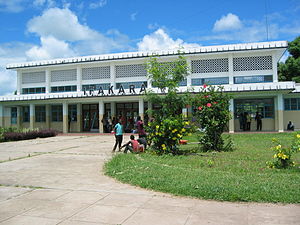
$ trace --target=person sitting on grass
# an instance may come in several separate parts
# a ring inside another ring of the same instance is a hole
[[[125,147],[124,153],[127,153],[128,151],[128,149],[131,153],[135,153],[144,152],[144,145],[140,144],[139,143],[136,139],[135,141],[135,137],[136,136],[132,135],[130,136],[130,140],[125,144],[121,147],[121,149]]]

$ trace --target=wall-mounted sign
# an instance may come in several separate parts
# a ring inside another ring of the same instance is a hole
[[[146,88],[144,84],[142,83],[140,88],[136,88],[135,85],[129,85],[129,89],[124,89],[124,88],[121,84],[118,90],[113,89],[113,85],[110,86],[108,90],[103,90],[103,89],[100,85],[99,89],[92,89],[88,90],[84,89],[84,95],[87,96],[104,96],[119,95],[123,95],[144,94],[146,90]]]

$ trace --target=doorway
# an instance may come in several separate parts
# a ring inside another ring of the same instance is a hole
[[[99,132],[99,105],[97,104],[86,104],[82,105],[82,127],[83,131],[88,132]]]

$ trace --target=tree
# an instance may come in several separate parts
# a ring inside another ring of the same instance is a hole
[[[181,113],[182,108],[187,104],[188,99],[187,94],[179,94],[178,89],[179,83],[185,79],[188,74],[188,66],[185,58],[181,55],[179,55],[178,59],[174,61],[165,63],[159,62],[156,57],[151,58],[147,65],[148,77],[152,82],[153,86],[162,90],[163,94],[151,92],[146,92],[146,100],[154,104],[159,106],[159,108],[152,110],[148,110],[148,113],[151,114],[152,119],[148,125],[147,130],[149,134],[148,137],[151,142],[154,149],[158,154],[166,154],[170,153],[176,155],[181,153],[178,147],[178,143],[181,138],[190,132],[191,128],[189,122],[185,121]]]
[[[281,81],[292,81],[299,82],[300,84],[300,36],[293,41],[288,43],[288,50],[291,55],[287,59],[285,63],[279,63],[278,68],[278,73],[280,82]]]

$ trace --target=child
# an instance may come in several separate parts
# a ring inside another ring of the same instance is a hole
[[[140,144],[139,143],[136,139],[135,141],[135,137],[136,136],[132,135],[131,134],[130,139],[126,144],[124,144],[121,148],[125,147],[124,153],[127,153],[128,151],[128,150],[133,153],[145,152],[144,151],[144,145]]]

